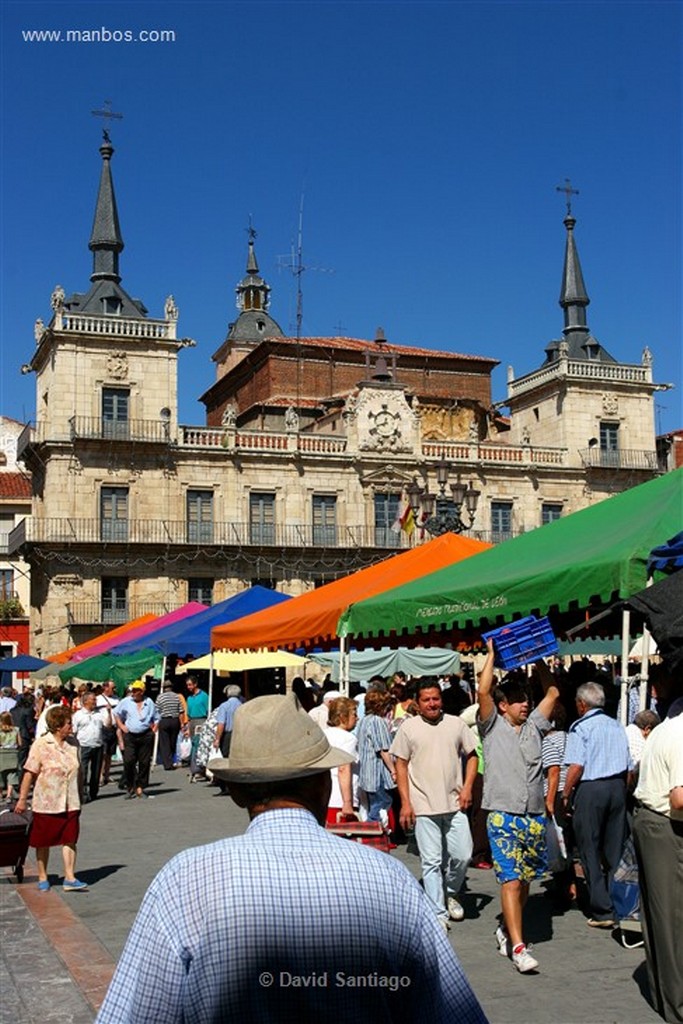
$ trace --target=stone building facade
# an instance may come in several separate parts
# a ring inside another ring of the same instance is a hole
[[[251,234],[245,275],[237,287],[238,316],[214,355],[215,379],[203,395],[207,424],[193,427],[178,423],[178,359],[193,340],[179,336],[179,311],[171,296],[157,319],[122,288],[118,262],[123,246],[110,168],[113,149],[107,137],[101,147],[102,169],[92,236],[93,270],[89,291],[68,296],[59,285],[52,291],[50,323],[37,322],[30,370],[36,377],[36,421],[19,437],[18,456],[33,478],[33,511],[12,531],[8,547],[30,563],[32,652],[50,654],[146,611],[162,613],[191,600],[218,601],[257,581],[294,594],[377,560],[429,536],[422,524],[459,513],[467,532],[495,542],[542,524],[652,477],[657,471],[654,430],[652,358],[646,350],[639,365],[620,364],[593,338],[586,324],[586,296],[569,212],[561,304],[566,319],[561,339],[548,345],[542,367],[520,378],[509,372],[506,416],[491,400],[492,358],[394,345],[379,330],[376,339],[286,337],[269,312],[270,289],[260,274]],[[399,527],[410,502],[419,528],[409,533]]]

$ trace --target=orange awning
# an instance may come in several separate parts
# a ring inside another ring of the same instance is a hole
[[[104,640],[117,640],[117,642],[124,642],[126,633],[159,617],[151,613],[139,617],[81,644],[54,655],[50,655],[48,660],[61,664],[72,659],[76,655],[87,651],[92,646],[101,644]]]
[[[477,554],[492,545],[469,538],[449,533],[421,545],[287,601],[213,629],[210,637],[213,649],[291,648],[321,645],[336,637],[337,623],[343,611],[352,603],[380,593]]]

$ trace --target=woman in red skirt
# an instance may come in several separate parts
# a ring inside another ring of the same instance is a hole
[[[28,843],[35,848],[38,868],[38,890],[47,892],[50,888],[47,871],[50,847],[61,846],[64,866],[63,890],[73,892],[86,890],[88,885],[75,877],[76,848],[79,832],[80,807],[78,746],[72,736],[71,712],[69,708],[57,705],[48,710],[46,718],[48,733],[33,742],[26,764],[18,801],[14,810],[19,813],[25,812],[30,789],[33,784],[33,822]]]

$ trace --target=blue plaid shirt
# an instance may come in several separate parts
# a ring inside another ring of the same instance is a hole
[[[245,834],[180,853],[161,870],[146,893],[96,1023],[100,1024],[208,1024],[236,1020],[278,1024],[328,1021],[343,1024],[428,1021],[432,1024],[486,1024],[486,1018],[439,923],[418,884],[402,864],[385,854],[329,834],[304,809],[278,809],[257,815]]]
[[[590,781],[602,779],[621,774],[633,768],[626,731],[621,723],[610,717],[600,709],[592,709],[572,724],[568,733],[564,756],[564,765],[578,764],[583,767],[582,781]]]

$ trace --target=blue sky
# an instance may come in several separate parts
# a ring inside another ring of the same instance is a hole
[[[180,332],[198,343],[180,354],[180,420],[203,423],[200,395],[215,379],[211,357],[236,315],[233,289],[244,271],[248,217],[253,216],[260,269],[272,287],[271,313],[286,331],[294,332],[294,276],[277,266],[296,238],[300,197],[304,193],[304,334],[372,338],[379,324],[392,342],[490,356],[501,361],[493,376],[494,400],[504,398],[507,364],[521,374],[541,365],[545,345],[562,332],[559,294],[564,246],[564,197],[554,189],[568,176],[580,193],[574,200],[577,241],[589,296],[588,324],[607,350],[623,362],[639,362],[645,344],[654,352],[656,381],[676,383],[677,390],[657,396],[659,430],[681,427],[681,5],[673,2],[405,3],[13,3],[2,3],[2,233],[0,413],[24,420],[34,416],[34,380],[18,371],[34,350],[33,322],[50,316],[49,295],[57,282],[68,292],[87,290],[92,263],[88,243],[100,168],[101,123],[90,114],[108,98],[125,119],[112,123],[113,169],[123,235],[122,284],[158,317],[170,292],[180,308]],[[173,30],[175,42],[27,42],[22,31],[104,29],[110,32]]]

